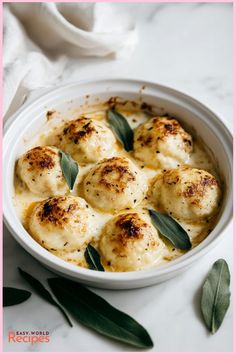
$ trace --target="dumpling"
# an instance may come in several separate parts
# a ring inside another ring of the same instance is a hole
[[[186,163],[193,148],[192,138],[181,126],[178,121],[172,118],[164,117],[154,117],[136,128],[134,132],[134,153],[135,157],[144,162],[145,165],[154,168],[174,168],[181,164]]]
[[[59,151],[56,147],[50,146],[43,146],[45,147],[38,146],[28,151],[18,160],[17,165],[17,174],[20,178],[25,184],[32,193],[43,196],[64,195],[69,189],[62,172],[60,161]]]
[[[35,203],[29,216],[28,226],[29,232],[35,240],[45,248],[55,253],[66,252],[70,252],[75,250],[79,250],[90,242],[93,232],[93,223],[92,210],[82,198],[71,196],[57,196]]]
[[[62,149],[70,154],[77,161],[81,163],[96,162],[101,159],[112,156],[115,151],[115,144],[116,140],[111,130],[102,122],[101,122],[88,118],[83,117],[76,120],[71,121],[66,124],[61,133],[58,137],[59,141],[59,145]]]
[[[114,157],[109,159],[105,159],[97,164],[95,167],[90,170],[84,181],[84,191],[85,199],[93,206],[106,211],[116,211],[127,208],[131,208],[137,205],[143,199],[147,189],[146,183],[140,170],[136,167],[132,161],[127,158],[121,157]]]
[[[188,167],[177,168],[164,171],[158,176],[154,184],[152,192],[154,198],[157,204],[161,205],[167,213],[178,219],[195,221],[210,217],[216,214],[218,210],[221,197],[221,191],[218,182],[215,177],[206,171]]]
[[[109,220],[105,226],[101,236],[99,247],[103,258],[108,265],[109,263],[111,271],[134,271],[155,265],[162,255],[165,245],[159,236],[157,231],[151,223],[148,217],[137,212],[129,212],[127,213],[121,214]]]

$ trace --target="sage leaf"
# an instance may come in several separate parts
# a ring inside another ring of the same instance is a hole
[[[166,214],[163,214],[158,212],[154,210],[149,210],[149,213],[153,224],[160,233],[164,236],[177,248],[183,250],[188,250],[192,247],[190,239],[187,233],[182,227],[180,224],[179,224],[172,218]]]
[[[73,190],[74,184],[76,180],[78,173],[79,170],[78,163],[72,159],[70,155],[60,150],[59,155],[60,153],[60,163],[63,174],[70,189],[71,190]]]
[[[108,121],[113,132],[117,138],[123,145],[126,151],[130,151],[133,150],[133,139],[134,133],[125,117],[121,114],[113,109],[107,111]]]
[[[102,265],[100,260],[100,256],[97,250],[90,244],[87,245],[84,255],[86,261],[88,265],[91,270],[104,271],[104,267]]]
[[[28,291],[16,288],[8,287],[3,287],[3,307],[11,306],[19,304],[25,302],[31,295],[32,294]]]
[[[52,296],[46,288],[36,279],[28,273],[24,271],[20,268],[18,267],[20,274],[31,286],[36,292],[39,296],[45,300],[59,309],[70,326],[71,327],[73,327],[73,325],[70,319],[67,314],[61,306],[54,300]]]
[[[115,308],[102,298],[81,285],[75,282],[62,278],[52,278],[48,280],[50,288],[61,304],[82,324],[98,332],[103,335],[128,344],[141,348],[152,348],[153,343],[147,331],[137,322],[131,317]]]
[[[207,327],[212,334],[213,334],[218,330],[222,323],[230,303],[230,292],[229,288],[230,284],[230,274],[229,269],[227,263],[224,259],[218,259],[213,265],[211,269],[203,286],[201,301],[201,308],[204,320]]]

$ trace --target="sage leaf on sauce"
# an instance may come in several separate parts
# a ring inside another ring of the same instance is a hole
[[[45,300],[59,309],[70,326],[71,327],[73,327],[73,325],[70,319],[64,309],[54,300],[52,296],[46,288],[36,279],[28,273],[24,271],[20,268],[18,267],[20,274],[31,286],[39,296],[40,296]]]
[[[230,303],[230,274],[229,269],[227,263],[224,259],[218,259],[213,265],[211,269],[203,286],[201,301],[201,308],[204,320],[207,327],[212,334],[213,334],[218,330],[222,323]]]
[[[113,132],[117,138],[123,145],[126,151],[130,151],[133,150],[133,139],[134,133],[125,117],[121,114],[113,109],[107,111],[108,121]]]
[[[31,296],[31,292],[24,290],[16,288],[10,287],[3,287],[3,307],[11,306],[19,304],[24,302]]]
[[[72,159],[70,155],[60,150],[59,155],[60,153],[60,163],[63,174],[70,189],[71,190],[73,190],[74,184],[76,180],[78,173],[79,170],[78,163]]]
[[[87,245],[84,255],[86,261],[88,265],[91,270],[104,271],[104,268],[101,263],[100,256],[97,250],[90,244]]]
[[[163,214],[151,209],[150,208],[149,212],[153,225],[155,226],[157,230],[159,230],[161,234],[167,238],[176,248],[183,250],[189,250],[192,246],[190,239],[187,233],[182,227],[180,224],[179,224],[172,218],[166,214]]]
[[[102,298],[83,286],[75,282],[62,278],[52,278],[48,280],[50,288],[61,304],[82,324],[98,332],[103,335],[128,344],[141,348],[152,348],[153,343],[147,331],[137,322],[131,317],[115,308]]]

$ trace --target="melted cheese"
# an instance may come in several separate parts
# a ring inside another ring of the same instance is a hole
[[[28,229],[27,220],[29,213],[30,207],[34,202],[43,200],[46,198],[35,195],[26,188],[16,175],[15,178],[15,193],[13,200],[18,215],[23,225]],[[213,159],[200,139],[195,137],[193,141],[193,150],[188,161],[188,165],[196,168],[203,169],[218,177],[216,165]],[[198,245],[209,233],[213,228],[217,219],[217,215],[208,222],[195,222],[189,223],[182,221],[178,221],[188,233],[194,247]],[[99,247],[99,242],[102,231],[108,221],[118,214],[115,212],[105,212],[98,209],[94,208],[92,216],[93,232],[92,239],[92,243],[95,247]],[[144,175],[147,182],[150,186],[154,176],[155,178],[162,170],[145,167],[142,162],[134,158],[133,152],[127,153],[119,142],[118,146],[113,156],[127,157],[139,167]],[[133,129],[150,119],[150,115],[140,110],[132,109],[127,111],[125,105],[118,108],[120,112],[125,115],[130,125]],[[169,241],[161,237],[165,245],[161,250],[161,254],[154,263],[155,267],[170,261],[182,255],[184,252],[176,249]],[[84,198],[83,187],[83,182],[90,169],[94,167],[95,163],[80,164],[80,168],[79,173],[72,195]],[[75,251],[57,255],[66,261],[83,267],[87,267],[84,257],[84,248],[79,251]],[[33,147],[39,145],[43,146],[56,144],[58,133],[62,126],[53,129],[46,134],[39,137],[37,142],[31,145]],[[150,198],[145,197],[135,210],[139,213],[145,215],[147,207],[158,210],[154,202]],[[91,110],[91,113],[87,112],[84,115],[95,120],[102,121],[106,124],[106,107],[102,109],[98,109],[97,111]],[[117,271],[113,267],[104,260],[104,266],[107,271]],[[119,213],[126,212],[128,210],[120,210]]]

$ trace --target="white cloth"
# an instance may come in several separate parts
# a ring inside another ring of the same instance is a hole
[[[78,57],[83,56],[104,56],[111,55],[120,57],[129,55],[134,48],[137,41],[137,35],[134,23],[129,15],[117,12],[117,8],[108,3],[13,3],[4,5],[3,57],[4,79],[3,113],[6,113],[18,89],[23,87],[26,93],[36,88],[48,87],[55,83],[62,73],[67,61],[68,56]],[[51,60],[52,56],[57,60]]]

